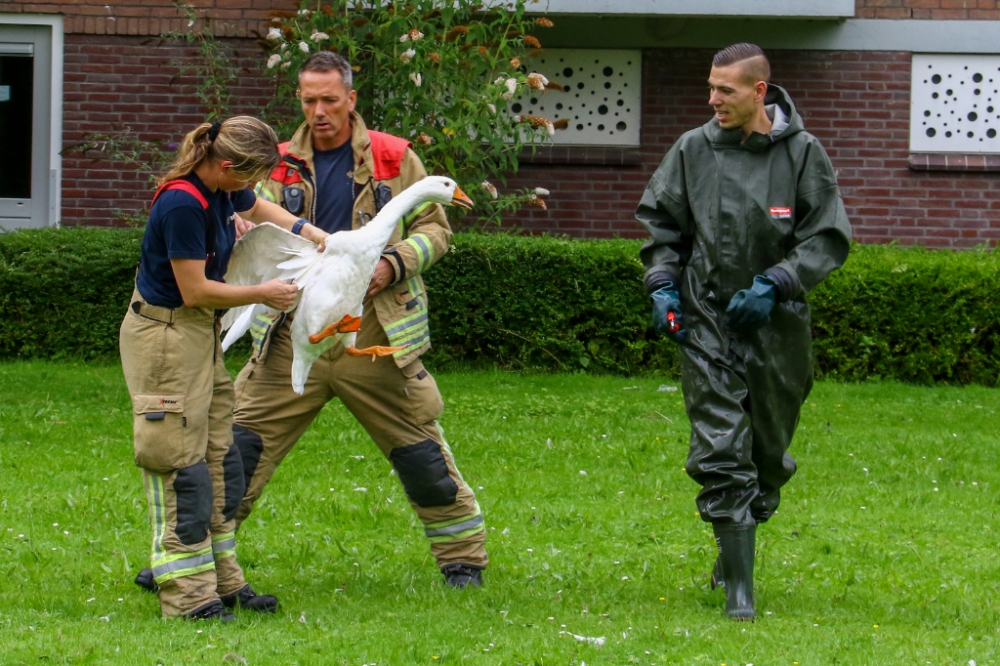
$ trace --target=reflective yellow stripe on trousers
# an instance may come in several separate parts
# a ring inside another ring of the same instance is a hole
[[[161,476],[145,472],[153,533],[151,562],[154,579],[159,584],[180,577],[190,575],[215,568],[213,552],[213,547],[207,547],[192,553],[165,554],[162,543],[166,530],[166,507],[163,500],[163,480]],[[235,555],[235,533],[229,533],[233,538],[232,551]]]
[[[282,313],[278,312],[258,314],[253,317],[249,330],[251,335],[253,349],[260,351],[265,341],[270,330]]]
[[[162,541],[165,529],[165,507],[163,503],[163,495],[162,480],[159,476],[144,472],[145,477],[153,536],[151,551],[151,561],[163,556]]]
[[[212,536],[212,549],[214,557],[217,560],[236,555],[236,535],[235,530],[221,534]]]
[[[191,553],[182,553],[156,558],[152,561],[152,569],[156,583],[162,583],[179,577],[191,575],[215,568],[215,559],[210,546]]]
[[[485,529],[484,517],[477,502],[476,511],[473,515],[425,525],[425,534],[432,543],[460,540]]]

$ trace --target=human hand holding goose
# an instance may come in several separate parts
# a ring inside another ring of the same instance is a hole
[[[395,276],[395,271],[391,263],[384,257],[380,257],[369,285],[367,296],[371,297],[380,292],[392,283]]]
[[[261,291],[262,304],[279,311],[283,311],[291,308],[294,304],[297,296],[298,288],[293,284],[288,284],[279,279],[272,279],[260,285]]]
[[[243,237],[250,229],[254,228],[255,225],[238,214],[234,214],[234,221],[235,235],[237,240]]]

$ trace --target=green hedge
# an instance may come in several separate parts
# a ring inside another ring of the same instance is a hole
[[[652,334],[649,307],[642,288],[642,270],[636,241],[587,241],[502,234],[459,234],[454,237],[451,251],[426,276],[431,302],[431,330],[437,359],[490,360],[502,367],[605,371],[628,373],[671,368],[674,364],[674,344]]]
[[[1000,372],[1000,256],[997,252],[977,251],[958,252],[893,246],[855,246],[843,269],[834,273],[810,295],[817,369],[824,377],[853,380],[882,377],[920,383],[941,382],[997,385]]]
[[[131,294],[141,246],[142,231],[87,228],[59,229],[43,229],[0,234],[0,358],[52,357],[96,358],[117,354],[118,330]]]
[[[642,293],[637,241],[589,241],[505,235],[457,234],[451,251],[428,275],[434,344],[431,361],[438,368],[454,363],[492,364],[500,367],[629,373],[674,369],[675,348],[648,328],[648,303]],[[997,384],[1000,373],[1000,299],[994,286],[1000,284],[1000,260],[995,253],[935,251],[889,246],[856,246],[846,267],[832,276],[811,295],[818,375],[851,381],[877,377],[910,381]],[[141,239],[139,230],[47,229],[0,235],[0,358],[49,357],[93,358],[117,354],[117,330],[129,297]]]

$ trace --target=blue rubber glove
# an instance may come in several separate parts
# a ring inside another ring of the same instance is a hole
[[[683,318],[681,307],[680,294],[671,281],[650,295],[653,301],[653,309],[652,316],[654,329],[659,333],[666,336],[676,342],[683,342],[689,337],[689,330],[683,327]],[[675,330],[671,331],[670,323],[668,317],[671,312],[673,313],[674,325]]]
[[[775,283],[768,275],[759,275],[754,278],[753,286],[749,289],[745,289],[738,292],[733,296],[726,310],[727,316],[727,326],[734,331],[745,334],[751,333],[770,322],[770,313],[774,307],[776,296]]]

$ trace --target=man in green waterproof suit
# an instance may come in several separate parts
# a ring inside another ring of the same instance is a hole
[[[683,393],[692,431],[687,473],[703,487],[696,500],[702,519],[712,524],[719,551],[711,583],[725,585],[727,615],[736,620],[754,619],[753,574],[756,525],[769,519],[779,505],[780,490],[797,469],[787,452],[804,402],[812,385],[810,314],[805,295],[847,259],[851,229],[830,161],[816,138],[807,133],[786,91],[769,83],[770,66],[761,48],[751,44],[736,44],[716,53],[709,79],[710,103],[716,115],[702,127],[685,133],[673,146],[649,182],[635,216],[652,235],[641,251],[647,293],[652,296],[654,328],[680,344]]]

